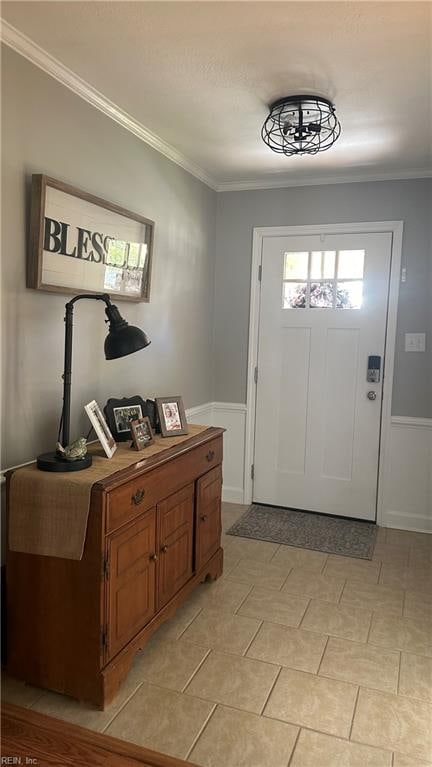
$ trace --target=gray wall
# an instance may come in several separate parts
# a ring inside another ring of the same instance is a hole
[[[127,320],[144,328],[153,342],[149,348],[131,357],[108,362],[103,357],[103,342],[106,332],[103,309],[99,304],[82,302],[76,309],[73,373],[73,435],[89,431],[82,407],[94,397],[103,405],[108,396],[182,394],[187,408],[212,400],[212,355],[211,351],[215,218],[215,193],[139,140],[8,48],[3,49],[2,71],[2,175],[2,255],[2,468],[18,464],[54,447],[61,404],[61,383],[65,296],[27,290],[25,284],[26,240],[28,232],[30,174],[45,173],[147,216],[156,222],[151,300],[149,304],[118,303]]]
[[[431,248],[432,180],[420,180],[343,184],[291,188],[280,190],[233,192],[218,194],[216,227],[217,233],[215,284],[214,346],[215,354],[215,385],[214,396],[216,401],[245,402],[246,388],[251,256],[253,227],[368,221],[404,220],[402,267],[407,267],[407,282],[400,285],[392,414],[414,417],[432,417],[432,267]],[[405,353],[404,348],[404,332],[427,332],[427,353]]]

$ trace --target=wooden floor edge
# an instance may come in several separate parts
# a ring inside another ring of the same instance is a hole
[[[29,742],[24,742],[27,726],[29,735],[32,729],[36,728],[40,731],[44,730],[54,741],[56,734],[60,739],[66,739],[69,743],[73,741],[83,747],[88,746],[105,752],[107,756],[124,757],[125,761],[129,759],[148,767],[197,767],[190,762],[156,752],[147,748],[72,724],[35,711],[8,703],[2,703],[1,710],[2,740],[2,757],[10,755],[3,752],[5,747],[10,751],[12,744],[16,752],[9,756],[20,756],[20,747],[28,752]],[[13,734],[15,724],[17,732],[16,740]]]

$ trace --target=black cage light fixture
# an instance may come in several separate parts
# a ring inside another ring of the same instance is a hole
[[[271,104],[269,114],[263,125],[261,134],[263,140],[274,152],[288,156],[295,155],[314,154],[329,149],[339,137],[341,130],[341,125],[335,113],[335,108],[331,101],[320,96],[306,95],[297,95],[282,98]]]

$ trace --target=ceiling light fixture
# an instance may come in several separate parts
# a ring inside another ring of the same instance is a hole
[[[261,135],[263,140],[274,152],[288,156],[294,155],[313,154],[329,149],[339,137],[341,130],[341,125],[335,113],[335,107],[330,101],[322,97],[306,95],[298,95],[279,99],[270,105],[270,112],[262,128]]]

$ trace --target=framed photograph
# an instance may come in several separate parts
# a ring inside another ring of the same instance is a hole
[[[104,413],[109,427],[116,442],[128,441],[132,438],[130,424],[131,420],[137,420],[148,415],[146,402],[142,397],[136,395],[129,398],[109,398],[104,408]]]
[[[188,427],[182,399],[180,396],[173,396],[171,397],[156,398],[156,405],[160,423],[161,433],[163,437],[188,434]]]
[[[32,192],[30,238],[27,274],[27,287],[40,290],[75,294],[91,292],[109,293],[114,298],[135,301],[149,301],[154,222],[142,216],[44,175],[37,174],[32,176]]]
[[[116,450],[117,446],[109,428],[106,422],[103,414],[97,402],[93,400],[85,406],[85,410],[101,444],[108,458],[112,457]]]
[[[141,450],[154,442],[153,433],[149,417],[146,416],[130,422],[133,445],[137,451]]]

